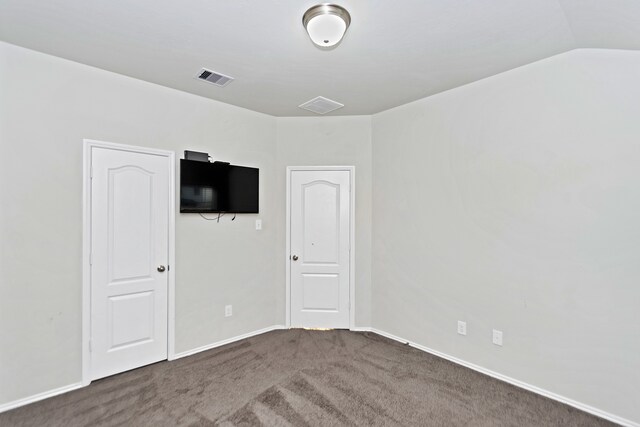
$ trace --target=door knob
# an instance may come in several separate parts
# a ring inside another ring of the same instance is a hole
[[[297,261],[298,260],[298,256],[297,255],[293,255],[292,257],[293,261]]]
[[[157,271],[160,272],[164,272],[165,270],[165,266],[163,265],[161,265],[157,267]]]

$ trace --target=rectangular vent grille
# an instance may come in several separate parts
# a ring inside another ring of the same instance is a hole
[[[319,114],[325,114],[340,108],[344,107],[344,105],[335,101],[329,99],[321,96],[315,98],[298,106],[300,108]]]
[[[234,80],[232,77],[228,76],[203,68],[202,68],[196,77],[199,79],[218,86],[223,87],[230,83],[230,82]]]

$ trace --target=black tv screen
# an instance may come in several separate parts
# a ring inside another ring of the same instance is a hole
[[[259,213],[259,169],[222,163],[212,163],[181,159],[180,181],[180,213]]]

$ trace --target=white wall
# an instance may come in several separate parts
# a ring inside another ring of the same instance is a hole
[[[373,116],[373,276],[372,326],[431,348],[628,419],[640,422],[640,99],[640,52],[580,50],[567,53]],[[504,331],[504,347],[497,347],[491,343],[491,328]],[[465,337],[456,334],[456,320],[466,320],[469,334]]]
[[[273,325],[277,322],[275,277],[276,201],[272,196],[275,188],[276,124],[273,117],[260,114],[6,44],[0,43],[0,196],[2,206],[0,226],[0,404],[81,381],[81,303],[82,139],[86,138],[174,150],[180,159],[184,149],[208,152],[218,159],[261,168],[260,215],[265,225],[263,231],[255,232],[254,221],[258,215],[239,215],[233,224],[227,216],[219,223],[206,221],[196,214],[177,214],[176,241],[176,351],[184,351]],[[234,317],[224,319],[224,304],[234,304]]]
[[[80,381],[82,138],[88,138],[174,150],[180,159],[183,149],[207,151],[216,158],[261,168],[261,213],[208,223],[196,215],[177,215],[177,351],[185,351],[268,326],[284,323],[285,171],[287,165],[356,165],[357,194],[356,325],[376,328],[640,423],[640,286],[640,229],[637,218],[640,207],[640,81],[640,52],[581,50],[562,55],[370,117],[274,118],[31,51],[0,43],[0,404]],[[500,348],[490,344],[491,328],[504,330],[505,345]],[[457,319],[468,321],[468,337],[454,333]],[[223,305],[234,304],[234,317],[223,318]],[[256,217],[263,219],[263,231],[253,230]]]
[[[277,118],[277,164],[276,183],[278,204],[277,209],[277,230],[278,242],[276,259],[280,260],[277,278],[279,289],[277,296],[278,311],[281,323],[285,323],[285,270],[284,266],[286,237],[286,166],[355,166],[356,198],[355,213],[356,217],[355,242],[356,253],[355,280],[355,322],[356,326],[370,326],[371,286],[371,148],[371,116],[347,116],[345,117]]]

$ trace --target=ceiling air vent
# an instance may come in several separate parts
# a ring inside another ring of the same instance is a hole
[[[300,108],[319,114],[325,114],[340,108],[344,107],[344,105],[335,101],[319,96],[303,104],[299,105],[299,109]]]
[[[232,77],[221,74],[204,68],[202,68],[196,77],[199,79],[218,86],[223,87],[230,83],[230,82],[234,80]]]

